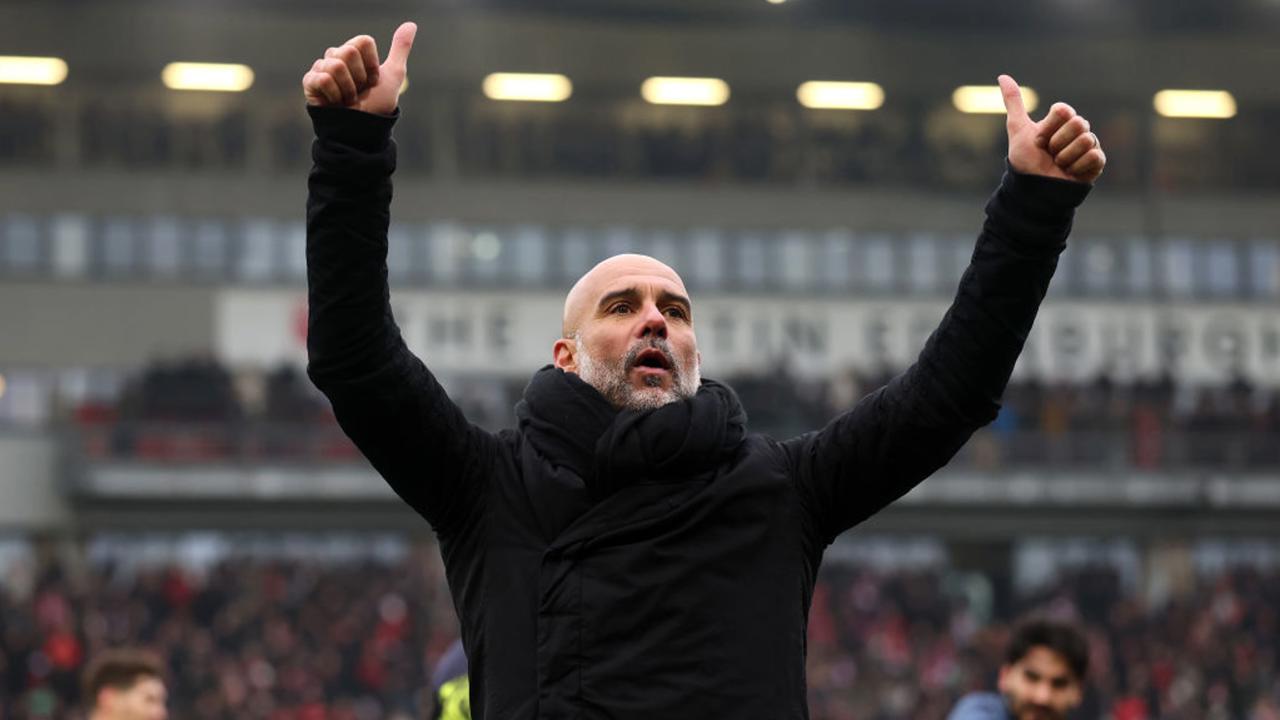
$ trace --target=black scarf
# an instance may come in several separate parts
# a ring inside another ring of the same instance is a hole
[[[690,479],[718,466],[740,444],[745,435],[746,416],[736,395],[726,386],[704,379],[696,395],[649,411],[617,410],[596,390],[575,375],[549,365],[536,372],[515,409],[521,432],[551,464],[567,469],[583,481],[589,497],[598,502],[620,488],[636,482],[671,482]]]

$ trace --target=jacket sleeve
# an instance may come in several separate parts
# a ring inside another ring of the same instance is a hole
[[[387,239],[396,155],[391,130],[397,116],[380,116],[347,109],[308,107],[316,133],[307,204],[308,376],[331,401],[338,423],[399,496],[429,521],[437,533],[445,537],[479,512],[484,475],[477,467],[497,440],[468,422],[428,369],[409,351],[392,316],[387,278]]]
[[[995,419],[1002,395],[1069,234],[1074,212],[1092,186],[1015,172],[1008,167],[1001,184],[986,206],[987,217],[970,263],[961,280],[953,303],[911,367],[823,428],[783,443],[799,492],[820,541],[826,543],[900,497],[949,461],[976,429]]]

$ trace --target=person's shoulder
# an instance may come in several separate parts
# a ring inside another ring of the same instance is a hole
[[[440,658],[432,672],[431,685],[434,692],[438,693],[441,687],[450,681],[468,674],[468,660],[460,639],[456,639]]]
[[[789,457],[786,451],[785,443],[769,435],[755,432],[748,432],[732,456],[731,463],[740,464],[744,462],[764,462],[781,470],[787,470],[790,465]]]
[[[1003,699],[999,694],[991,692],[974,692],[963,697],[956,705],[948,716],[946,720],[1004,720],[1010,716]]]

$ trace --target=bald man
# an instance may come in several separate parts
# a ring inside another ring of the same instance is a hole
[[[784,441],[747,433],[742,408],[728,387],[701,377],[694,305],[677,271],[650,258],[628,254],[601,261],[569,291],[550,364],[535,373],[516,409],[518,427],[493,434],[471,425],[401,338],[388,302],[386,255],[398,92],[416,27],[408,22],[397,31],[384,62],[370,36],[358,36],[318,58],[302,82],[316,133],[308,199],[309,375],[331,401],[340,424],[398,494],[428,521],[437,534],[469,659],[471,707],[474,718],[743,719],[807,718],[805,674],[806,617],[823,550],[836,536],[895,500],[948,461],[974,430],[995,418],[1000,398],[1069,233],[1073,215],[1106,161],[1086,121],[1061,103],[1038,123],[1027,116],[1012,78],[1001,77],[1008,113],[1008,171],[987,207],[987,218],[954,303],[912,367],[820,430]]]

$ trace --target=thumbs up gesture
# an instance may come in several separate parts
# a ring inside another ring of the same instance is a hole
[[[1019,172],[1091,184],[1101,175],[1106,163],[1106,157],[1095,134],[1091,132],[1089,122],[1066,103],[1055,103],[1043,120],[1035,123],[1026,111],[1018,85],[1009,75],[1000,75],[999,82],[1007,113],[1007,128],[1009,141],[1008,158],[1013,168]]]
[[[302,83],[308,105],[344,107],[387,116],[394,112],[398,104],[399,93],[406,74],[406,63],[418,28],[413,22],[405,22],[396,30],[385,62],[380,63],[375,40],[367,35],[356,36],[339,47],[330,47],[304,76]]]

